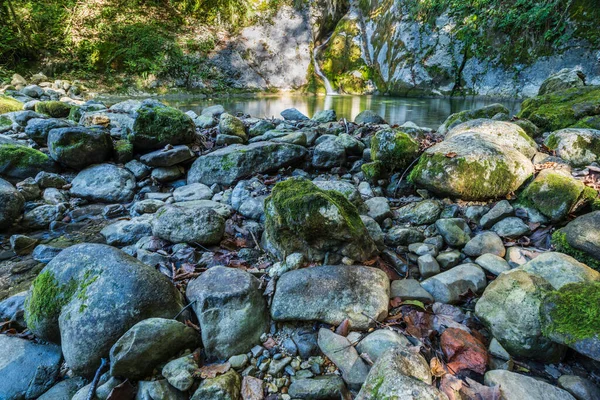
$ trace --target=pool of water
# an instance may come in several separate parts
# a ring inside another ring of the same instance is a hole
[[[280,112],[288,108],[294,107],[310,117],[316,112],[325,109],[334,109],[338,117],[353,120],[355,116],[363,110],[370,109],[382,116],[391,124],[402,124],[407,121],[412,121],[418,125],[433,128],[437,128],[450,114],[464,110],[481,107],[495,103],[502,103],[513,113],[517,112],[521,104],[520,100],[502,99],[474,98],[402,98],[383,96],[345,96],[277,95],[269,96],[265,95],[249,97],[225,97],[211,99],[188,95],[160,97],[160,100],[167,104],[181,109],[185,111],[192,110],[199,114],[204,107],[221,103],[229,113],[241,112],[258,118],[271,117],[280,117]]]

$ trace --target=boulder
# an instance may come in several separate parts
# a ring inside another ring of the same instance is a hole
[[[10,180],[21,180],[30,177],[35,177],[40,171],[55,171],[54,161],[45,154],[37,150],[25,146],[9,144],[0,144],[0,176]]]
[[[281,258],[283,254],[302,253],[310,260],[322,260],[328,252],[360,261],[370,259],[377,250],[376,245],[370,237],[356,207],[339,192],[330,190],[322,190],[309,181],[302,179],[291,179],[277,184],[265,201],[265,240],[269,251]]]
[[[364,110],[357,115],[353,121],[357,124],[385,124],[386,122],[383,118],[374,112],[370,110]]]
[[[512,356],[538,359],[548,361],[556,360],[562,356],[563,348],[545,337],[542,332],[539,309],[543,299],[552,286],[544,279],[519,269],[515,269],[503,273],[488,286],[477,303],[475,309],[476,314],[490,330],[494,337]]]
[[[53,128],[48,135],[48,145],[50,157],[56,161],[68,167],[79,170],[89,165],[101,163],[109,159],[112,153],[112,141],[108,132],[100,129],[93,129],[80,127]]]
[[[25,134],[39,145],[43,147],[46,147],[49,132],[53,129],[71,127],[73,124],[69,121],[64,120],[60,119],[49,118],[33,118],[27,121],[27,125],[25,128]]]
[[[390,285],[386,274],[382,271],[371,267],[361,266],[319,266],[291,271],[282,275],[278,282],[271,307],[271,317],[277,321],[319,321],[334,325],[338,325],[347,318],[352,329],[365,330],[376,321],[380,321],[387,316],[387,306],[389,301]]]
[[[241,178],[273,171],[300,161],[306,156],[307,150],[301,146],[283,143],[263,142],[259,142],[246,145],[231,145],[199,157],[193,164],[188,174],[188,183],[202,183],[209,186],[216,183],[229,186]]]
[[[581,70],[573,68],[573,69],[565,68],[548,77],[541,85],[538,91],[538,96],[542,96],[548,94],[568,89],[581,87],[585,86],[585,76]]]
[[[519,268],[530,274],[543,278],[550,283],[555,290],[557,290],[570,283],[575,283],[596,281],[600,281],[600,272],[593,269],[571,257],[565,254],[554,252],[547,252],[539,255]]]
[[[545,144],[550,150],[554,150],[557,155],[566,161],[571,165],[575,167],[584,167],[600,159],[600,130],[579,128],[568,128],[553,132],[545,139]]]
[[[200,324],[203,344],[206,352],[210,358],[222,360],[241,353],[245,353],[260,342],[260,336],[268,330],[268,313],[266,303],[259,288],[260,284],[259,280],[243,270],[217,266],[210,269],[188,284],[186,295],[189,301],[193,303],[193,308],[198,318]]]
[[[502,146],[491,140],[484,134],[473,132],[466,132],[450,138],[427,149],[423,154],[409,176],[409,180],[414,183],[438,194],[461,198],[467,200],[484,200],[504,196],[518,189],[533,173],[533,165],[529,159],[515,148]]]
[[[559,386],[574,396],[578,400],[600,399],[600,388],[593,383],[589,380],[575,375],[562,375],[558,380]]]
[[[25,201],[23,197],[12,184],[0,178],[0,232],[10,227],[21,214]]]
[[[493,119],[478,119],[465,122],[458,125],[453,128],[446,134],[445,139],[449,139],[467,132],[476,132],[484,135],[485,138],[498,144],[503,147],[510,147],[514,148],[530,159],[536,154],[538,147],[534,140],[518,125],[510,122],[491,120]]]
[[[493,254],[503,258],[506,252],[502,239],[496,233],[487,231],[488,232],[483,232],[477,235],[468,242],[463,249],[463,252],[467,255],[473,257],[478,257],[484,254]]]
[[[537,176],[521,193],[519,196],[520,203],[534,208],[554,222],[559,221],[567,217],[576,206],[584,204],[594,200],[599,194],[593,189],[583,184],[582,181],[575,179],[569,172],[562,170],[543,169]]]
[[[599,232],[600,222],[600,211],[595,211],[575,218],[564,227],[556,231],[552,237],[552,242],[556,248],[556,250],[569,255],[595,269],[600,269],[600,236]]]
[[[376,400],[388,398],[403,399],[436,400],[448,400],[447,396],[432,385],[432,378],[428,363],[423,356],[418,353],[403,347],[398,347],[382,355],[372,367],[365,382],[355,400]]]
[[[43,269],[34,281],[26,303],[25,314],[28,328],[37,336],[45,340],[60,343],[67,364],[77,374],[88,376],[94,373],[103,357],[107,357],[112,346],[127,330],[139,321],[152,317],[173,318],[183,308],[181,296],[169,280],[157,270],[142,263],[114,247],[98,244],[79,244],[63,250]]]
[[[139,159],[146,165],[153,167],[170,167],[191,159],[195,154],[185,145],[179,145],[155,151],[144,155]]]
[[[231,115],[227,113],[222,113],[220,117],[218,126],[220,134],[231,136],[240,137],[243,141],[247,141],[247,135],[245,131],[245,127],[243,122],[238,118]]]
[[[357,351],[346,337],[338,335],[326,328],[320,328],[318,336],[318,345],[321,350],[336,366],[340,371],[344,380],[348,385],[350,389],[358,390],[364,382],[369,372],[369,367],[359,355]]]
[[[366,353],[371,361],[376,362],[381,356],[399,346],[410,347],[411,345],[410,341],[403,335],[391,330],[385,329],[378,329],[364,337],[356,346],[356,348],[359,354]]]
[[[38,113],[47,115],[53,118],[67,118],[71,111],[72,106],[66,103],[59,101],[41,101],[36,103],[35,102],[34,110]]]
[[[187,349],[193,350],[200,345],[200,336],[195,330],[176,320],[159,318],[150,318],[139,322],[129,329],[112,347],[110,351],[110,372],[112,376],[126,378],[132,380],[138,380],[150,375],[156,366],[177,354],[181,351]]]
[[[371,157],[373,161],[379,161],[383,163],[388,171],[401,171],[408,167],[415,159],[418,155],[419,151],[419,144],[409,134],[390,128],[378,131],[371,139]]]
[[[500,386],[501,398],[504,400],[521,400],[525,399],[532,400],[576,400],[568,392],[543,381],[527,376],[504,370],[492,370],[487,372],[484,377],[484,383],[488,386]]]
[[[126,169],[118,167],[112,164],[98,164],[82,170],[73,180],[70,192],[72,196],[83,198],[90,201],[110,203],[123,203],[130,202],[134,197],[136,186],[136,180],[133,174]]]
[[[285,120],[290,121],[305,121],[310,119],[305,115],[295,108],[290,108],[282,111],[280,114]]]
[[[207,245],[218,244],[224,235],[226,218],[229,216],[230,212],[227,207],[208,200],[196,200],[198,201],[183,202],[167,205],[163,207],[156,213],[152,223],[152,229],[153,235],[175,243],[196,242],[202,245]]]
[[[175,145],[192,143],[195,138],[195,125],[192,119],[180,110],[166,106],[158,102],[151,100],[145,100],[136,111],[135,116],[135,121],[129,139],[136,149],[141,150],[149,150],[158,149],[168,144]]]
[[[486,118],[490,119],[499,113],[506,114],[510,114],[510,111],[504,106],[500,104],[494,104],[477,109],[461,111],[450,115],[438,129],[437,133],[441,135],[446,135],[447,132],[456,126],[470,120]]]
[[[461,296],[469,290],[475,293],[480,293],[486,286],[487,281],[484,271],[476,264],[468,263],[470,264],[462,264],[436,275],[421,282],[421,286],[432,295],[436,302],[452,304],[457,303],[461,301]]]

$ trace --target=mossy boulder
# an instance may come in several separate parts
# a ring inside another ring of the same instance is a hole
[[[552,236],[552,243],[555,247],[557,251],[568,254],[583,263],[600,271],[600,211],[595,211],[590,213],[580,216],[570,222],[564,227],[556,231]]]
[[[114,148],[113,154],[115,162],[120,164],[124,164],[132,160],[134,155],[134,150],[133,146],[129,140],[118,140],[114,142],[113,148]]]
[[[171,319],[180,311],[183,304],[181,295],[168,279],[152,267],[146,265],[116,248],[99,244],[80,244],[65,249],[44,268],[33,283],[25,304],[25,318],[29,329],[39,338],[61,344],[66,363],[77,375],[92,376],[103,357],[108,357],[111,346],[130,328],[139,321],[154,317]]]
[[[227,113],[223,113],[220,117],[219,122],[219,132],[224,135],[235,136],[247,141],[248,138],[246,133],[246,129],[244,123],[238,118],[232,115]]]
[[[191,117],[179,110],[154,101],[145,101],[137,110],[133,126],[133,130],[129,136],[129,139],[136,149],[143,150],[152,150],[160,148],[168,144],[175,145],[192,143],[195,138],[195,125]]]
[[[236,400],[240,398],[241,389],[242,385],[242,381],[238,373],[232,369],[224,374],[203,380],[201,384],[191,398],[191,400]]]
[[[538,95],[544,95],[568,89],[581,87],[585,86],[585,76],[581,70],[565,68],[547,78],[539,88]]]
[[[523,102],[521,110],[518,115],[519,118],[526,118],[545,131],[554,131],[573,126],[581,120],[591,116],[600,115],[600,86],[585,86],[547,94],[528,99]]]
[[[366,163],[361,166],[361,171],[363,172],[365,179],[371,182],[375,182],[380,179],[384,178],[386,174],[386,169],[384,165],[381,161],[373,161],[375,162]]]
[[[30,177],[34,177],[41,171],[55,171],[55,164],[47,155],[37,150],[24,146],[9,144],[0,144],[0,176],[4,177],[9,180],[21,180]]]
[[[510,122],[491,120],[493,119],[475,119],[460,124],[451,129],[446,135],[446,139],[468,132],[477,132],[485,135],[486,139],[493,141],[503,146],[513,147],[525,155],[526,157],[531,158],[536,154],[538,147],[534,140],[518,125]]]
[[[0,114],[4,114],[9,112],[18,111],[23,109],[23,103],[11,97],[3,95],[0,95]]]
[[[600,273],[570,256],[559,252],[546,252],[539,255],[518,268],[531,274],[543,278],[549,282],[555,290],[559,290],[564,286],[573,283],[600,281]]]
[[[25,201],[23,197],[12,184],[0,178],[0,232],[10,227],[22,212]]]
[[[49,132],[53,129],[73,126],[72,122],[60,119],[50,118],[33,118],[28,120],[25,128],[25,132],[29,138],[37,143],[40,147],[46,147]]]
[[[303,179],[291,179],[277,184],[265,202],[266,223],[265,228],[265,240],[270,251],[280,258],[295,252],[303,253],[311,260],[323,260],[327,253],[336,254],[340,257],[345,256],[358,261],[369,260],[377,250],[355,206],[339,192],[320,189],[311,182]]]
[[[510,114],[510,110],[503,105],[499,104],[494,104],[477,109],[461,111],[450,115],[438,129],[438,134],[445,135],[449,130],[462,123],[470,120],[484,118],[491,118],[500,113],[503,114]]]
[[[99,128],[69,127],[63,128],[52,129],[49,133],[48,138],[48,146],[50,157],[56,161],[70,168],[79,170],[84,168],[89,165],[101,163],[111,158],[113,145],[110,135],[107,131]]]
[[[427,149],[421,156],[417,164],[409,176],[409,181],[440,195],[450,196],[467,200],[486,200],[505,196],[519,188],[533,173],[533,166],[529,158],[524,155],[513,147],[506,147],[488,139],[487,135],[475,132],[466,132],[450,138]]]
[[[575,167],[584,167],[596,161],[600,160],[600,130],[577,128],[567,128],[552,133],[545,139],[545,144],[550,150],[554,150],[557,156],[561,157],[571,165]]]
[[[545,336],[556,342],[567,345],[578,352],[600,362],[600,282],[581,282],[565,285],[559,290],[550,292],[543,301],[540,311],[543,332]]]
[[[487,287],[475,307],[475,313],[488,328],[494,337],[512,356],[538,359],[544,361],[557,361],[563,354],[563,348],[542,334],[542,327],[539,312],[541,303],[548,292],[553,290],[552,286],[543,278],[528,273],[520,269],[515,269],[503,273]]]
[[[395,171],[402,170],[409,166],[418,155],[419,149],[419,144],[409,134],[389,128],[378,131],[371,139],[371,156],[374,162],[380,161],[388,171]]]
[[[559,221],[567,217],[572,210],[579,206],[593,201],[598,195],[596,191],[590,187],[585,186],[582,182],[572,177],[570,173],[563,170],[559,170],[545,169],[540,172],[533,182],[531,182],[519,196],[519,202],[526,206],[533,207],[554,222]]]
[[[34,108],[35,112],[47,115],[53,118],[67,118],[70,114],[72,108],[70,105],[60,101],[42,101],[35,104]]]

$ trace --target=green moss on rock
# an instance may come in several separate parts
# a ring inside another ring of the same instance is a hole
[[[366,163],[361,166],[361,170],[368,181],[372,182],[376,182],[376,181],[385,177],[386,173],[385,167],[381,161],[373,161],[375,162]]]
[[[560,290],[550,292],[543,302],[550,307],[542,307],[541,315],[544,335],[551,337],[556,334],[564,338],[565,344],[572,344],[578,341],[594,337],[600,333],[600,282],[584,282],[582,283],[574,283],[563,286]]]
[[[23,103],[13,98],[7,96],[1,95],[0,96],[0,114],[2,114],[10,112],[23,110]]]
[[[65,118],[69,116],[71,111],[71,106],[63,102],[59,101],[43,101],[35,104],[35,111],[39,113],[45,114],[51,117],[56,118]]]
[[[24,146],[8,144],[0,145],[0,174],[4,167],[27,168],[33,166],[42,166],[50,161],[47,155],[37,150]]]
[[[373,160],[382,162],[386,169],[390,171],[394,171],[406,168],[417,157],[419,150],[419,144],[409,135],[403,132],[391,129],[384,129],[376,133],[371,140],[371,156]]]
[[[564,253],[569,255],[573,257],[579,261],[597,270],[600,270],[600,261],[587,253],[581,250],[575,248],[570,245],[567,240],[566,234],[560,230],[558,230],[553,233],[551,240],[552,245],[554,245],[556,251]]]
[[[38,275],[33,282],[30,295],[25,305],[26,313],[26,321],[28,326],[35,329],[36,325],[40,319],[50,316],[58,316],[63,306],[67,304],[71,299],[76,290],[76,285],[73,280],[67,285],[60,285],[51,271],[44,271]]]
[[[114,155],[116,163],[125,163],[130,161],[133,159],[134,149],[132,144],[127,140],[117,140],[114,144]]]
[[[193,121],[188,115],[177,109],[159,104],[152,103],[144,105],[138,109],[133,128],[133,132],[129,135],[129,139],[135,148],[146,150],[156,149],[164,146],[170,144],[174,145],[191,143],[195,137],[195,126]]]

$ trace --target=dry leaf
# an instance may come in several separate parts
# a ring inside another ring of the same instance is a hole
[[[272,349],[273,347],[277,346],[277,342],[271,337],[270,337],[263,343],[263,347],[264,347],[268,350]]]
[[[445,155],[445,156],[449,158],[453,158],[457,156],[457,153],[455,152],[450,152]]]
[[[226,362],[222,364],[214,364],[206,365],[200,368],[194,375],[196,375],[203,379],[207,379],[214,378],[218,375],[224,374],[232,368],[229,362]]]
[[[346,336],[348,335],[350,324],[350,322],[348,318],[347,318],[343,320],[340,325],[336,328],[335,333],[341,336],[347,337]]]
[[[430,368],[431,374],[435,377],[441,377],[447,374],[447,372],[443,365],[443,364],[437,357],[433,357],[430,361]]]
[[[490,387],[482,385],[475,381],[469,378],[466,378],[466,382],[461,389],[460,392],[464,400],[500,400],[501,396],[501,392],[499,386]]]
[[[466,369],[471,370],[480,374],[484,374],[486,370],[488,359],[488,355],[486,347],[472,335],[462,329],[454,328],[449,328],[445,330],[440,339],[440,343],[442,350],[448,361],[447,367],[451,373],[455,374]]]
[[[461,394],[461,390],[464,385],[463,381],[450,374],[447,374],[442,377],[439,389],[447,396],[449,400],[463,400]]]

